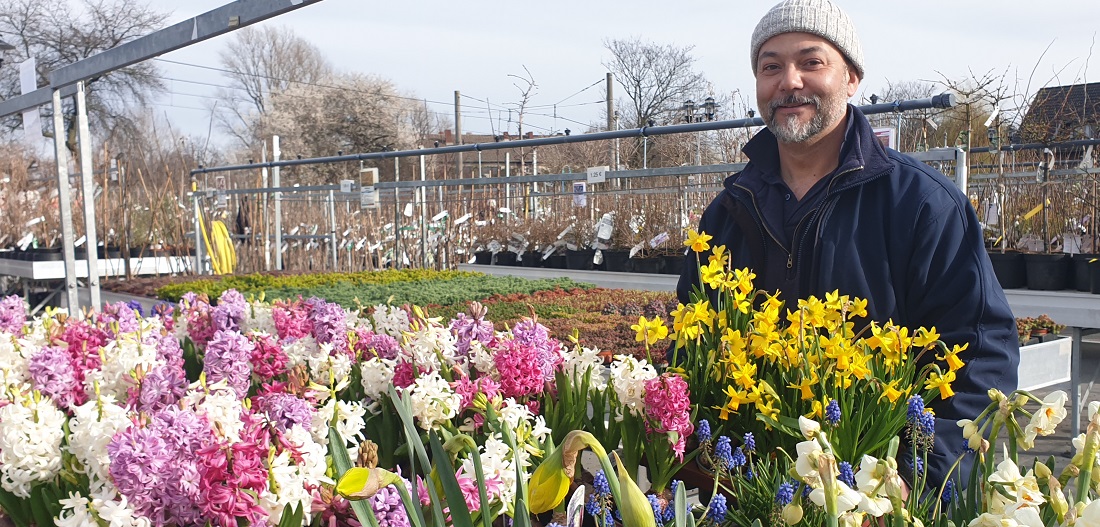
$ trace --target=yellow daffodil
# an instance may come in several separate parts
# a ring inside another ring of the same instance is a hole
[[[713,260],[707,265],[699,266],[700,278],[704,284],[713,289],[718,289],[722,286],[726,274],[722,262]]]
[[[713,247],[711,255],[708,258],[708,262],[712,263],[717,262],[723,267],[729,262],[729,255],[724,245],[723,245]]]
[[[592,448],[597,457],[606,456],[606,452],[596,438],[589,432],[574,430],[566,435],[562,442],[536,469],[529,481],[530,497],[528,506],[532,513],[539,514],[551,510],[561,504],[567,494],[573,479],[576,461],[580,451],[586,448]]]
[[[950,371],[954,372],[962,368],[965,364],[962,360],[958,358],[958,354],[968,348],[969,342],[962,345],[954,345],[950,351],[946,351],[943,356],[937,355],[936,358],[945,362],[948,366]]]
[[[935,372],[930,373],[929,377],[925,384],[925,389],[938,389],[941,400],[945,400],[955,395],[950,384],[955,380],[956,376],[955,371],[949,371],[942,375]]]
[[[755,378],[757,371],[757,364],[750,362],[741,365],[732,375],[733,380],[746,389],[750,389],[754,387],[756,381]]]
[[[897,388],[897,384],[901,381],[898,379],[882,385],[883,392],[878,399],[886,398],[891,403],[896,403],[899,398],[901,398],[904,393]]]
[[[685,240],[684,245],[691,248],[695,253],[701,253],[710,249],[709,241],[712,239],[712,236],[705,233],[706,232],[700,233],[693,230],[689,229],[689,235],[687,240]]]
[[[724,406],[720,408],[720,418],[724,420],[728,418],[728,413],[737,413],[741,405],[749,403],[748,396],[745,391],[736,389],[731,384],[725,388],[724,392],[727,397],[727,402]]]
[[[393,484],[401,484],[401,479],[395,473],[379,468],[352,467],[341,476],[336,487],[337,493],[351,501],[371,498],[381,489]]]
[[[742,337],[741,331],[726,327],[723,331],[721,342],[728,344],[728,353],[735,356],[744,354],[746,347],[746,342]]]
[[[940,336],[937,332],[934,326],[930,330],[922,327],[917,330],[916,335],[913,340],[913,345],[923,349],[933,345],[940,340]]]
[[[849,316],[856,318],[864,318],[868,316],[867,309],[868,300],[866,299],[854,298],[849,311]]]
[[[660,340],[665,339],[668,335],[668,329],[665,325],[663,319],[656,315],[652,320],[648,320],[644,317],[639,317],[638,323],[630,327],[636,331],[636,342],[645,342],[647,346],[651,346]]]
[[[814,371],[810,377],[803,377],[796,383],[792,383],[787,386],[790,388],[795,389],[800,391],[800,400],[810,400],[815,397],[811,388],[816,385],[819,379]]]

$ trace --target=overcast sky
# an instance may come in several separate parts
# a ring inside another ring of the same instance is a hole
[[[586,124],[600,119],[608,54],[603,45],[604,39],[637,36],[659,43],[693,46],[698,68],[714,86],[715,93],[741,92],[749,102],[756,100],[748,56],[749,37],[756,23],[774,1],[740,0],[688,2],[561,0],[553,2],[480,2],[325,0],[262,23],[287,28],[317,46],[338,69],[376,75],[389,79],[403,91],[428,101],[430,110],[453,115],[454,90],[464,94],[463,130],[485,134],[508,126],[506,113],[497,111],[519,101],[520,93],[509,74],[522,74],[525,65],[538,85],[530,114],[524,121],[537,133],[585,128]],[[998,1],[930,0],[915,2],[840,0],[839,5],[853,17],[865,51],[866,73],[857,99],[882,91],[889,81],[959,79],[973,73],[1006,72],[1014,91],[1032,93],[1041,86],[1100,80],[1100,64],[1094,44],[1100,24],[1100,2],[1093,0]],[[156,105],[157,112],[184,134],[206,137],[214,87],[174,80],[167,82],[170,93]],[[233,35],[229,34],[162,56],[171,61],[219,67],[217,53]],[[153,9],[172,13],[169,23],[179,22],[222,5],[229,0],[151,0]],[[157,63],[168,78],[224,85],[227,79],[219,72],[161,61]],[[738,118],[725,109],[720,118]],[[220,141],[215,128],[213,142]]]

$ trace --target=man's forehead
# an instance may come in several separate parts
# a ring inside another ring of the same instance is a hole
[[[817,35],[806,33],[782,33],[771,38],[761,45],[758,57],[773,56],[783,53],[792,53],[805,54],[817,52],[829,52],[842,55],[841,51],[830,41]]]

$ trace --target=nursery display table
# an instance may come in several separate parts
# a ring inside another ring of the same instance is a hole
[[[1083,335],[1100,331],[1100,295],[1069,291],[1045,291],[1018,289],[1004,290],[1015,317],[1036,317],[1042,314],[1046,314],[1058,323],[1066,325],[1072,343],[1070,377],[1072,398],[1071,411],[1072,434],[1076,437],[1080,432],[1080,416],[1081,406],[1079,386],[1081,379],[1081,340]]]
[[[44,286],[50,294],[36,306],[32,306],[31,314],[36,313],[56,295],[63,292],[65,276],[65,261],[35,261],[0,258],[0,275],[12,276],[22,283],[25,300],[29,302],[30,289]],[[130,258],[131,271],[133,275],[170,274],[182,272],[190,267],[190,258],[185,256],[148,256]],[[98,258],[99,277],[120,276],[125,274],[124,258]],[[78,278],[88,278],[87,261],[79,258],[76,262],[76,274]]]

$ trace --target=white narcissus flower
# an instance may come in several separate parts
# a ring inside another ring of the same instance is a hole
[[[577,345],[573,348],[565,348],[563,357],[562,371],[579,383],[587,371],[591,371],[589,388],[590,392],[603,391],[607,385],[607,381],[601,374],[603,362],[603,358],[599,356],[600,350],[596,348],[588,348]]]
[[[1100,500],[1095,500],[1082,507],[1079,510],[1075,527],[1100,527]]]
[[[1017,465],[1008,457],[1006,451],[1006,459],[999,463],[996,472],[987,478],[989,482],[1003,485],[1004,493],[999,492],[993,493],[989,507],[989,511],[998,514],[1002,514],[1007,510],[1013,510],[1020,507],[1037,507],[1046,501],[1039,487],[1033,472],[1029,471],[1026,476],[1021,474]]]
[[[987,513],[983,513],[968,524],[968,527],[1018,527],[1018,523],[1010,518],[1005,518],[999,514]]]
[[[1004,517],[1009,518],[1015,521],[1022,527],[1045,527],[1039,515],[1039,510],[1037,506],[1029,506],[1018,503],[1005,508]]]
[[[1033,444],[1036,436],[1047,436],[1053,434],[1056,428],[1065,418],[1067,414],[1065,407],[1068,397],[1065,391],[1058,390],[1047,395],[1038,410],[1032,414],[1031,420],[1025,428],[1025,441],[1029,449]]]
[[[797,457],[795,470],[803,482],[815,488],[821,486],[821,478],[818,471],[819,463],[819,457],[825,454],[820,444],[815,440],[799,442],[796,446]]]
[[[804,438],[808,440],[813,439],[821,430],[821,425],[816,421],[812,420],[800,415],[798,419],[799,428]]]
[[[610,377],[612,386],[623,408],[627,409],[635,415],[644,416],[645,408],[644,398],[646,381],[657,377],[658,373],[655,368],[644,360],[640,361],[632,356],[624,355],[617,355],[612,363]]]
[[[23,398],[0,408],[0,486],[19,497],[29,498],[31,487],[36,483],[57,477],[62,467],[62,450],[61,445],[64,435],[65,414],[59,410],[50,398],[41,396],[36,393],[32,396]]]
[[[837,511],[843,513],[855,509],[861,500],[861,494],[852,489],[842,481],[837,480],[835,490],[837,494]],[[814,503],[822,507],[825,507],[825,487],[818,487],[811,491],[810,498]]]
[[[958,421],[957,420],[957,425],[963,429],[962,435],[968,442],[968,448],[974,451],[978,451],[981,445],[983,438],[976,424],[971,419],[963,419]]]

